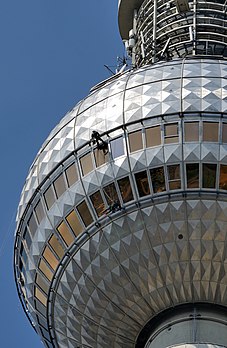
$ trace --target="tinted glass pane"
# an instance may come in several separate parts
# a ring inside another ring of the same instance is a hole
[[[114,159],[119,157],[123,155],[124,155],[124,144],[123,139],[124,138],[120,137],[116,139],[112,141],[111,142],[111,146],[112,158]]]
[[[28,250],[30,248],[31,244],[31,239],[29,231],[28,231],[26,227],[24,234],[23,235],[24,240],[26,243]]]
[[[44,217],[44,212],[43,207],[41,201],[39,201],[34,210],[35,210],[36,216],[39,223],[41,222]]]
[[[167,124],[169,125],[165,125],[165,143],[174,143],[178,142],[178,125],[176,124]]]
[[[220,189],[227,190],[227,165],[220,165],[220,171],[219,186]]]
[[[88,154],[84,156],[81,159],[80,157],[81,168],[82,166],[82,171],[83,175],[85,175],[92,171],[93,169],[93,165],[91,155],[91,153],[88,153]]]
[[[116,189],[114,183],[113,183],[109,185],[105,187],[104,186],[103,192],[104,190],[105,197],[107,201],[108,205],[111,205],[116,202],[120,202],[119,201]]]
[[[33,237],[35,233],[37,228],[37,225],[34,215],[32,214],[28,222],[28,226],[31,234]]]
[[[139,195],[141,197],[145,196],[150,194],[150,190],[148,180],[147,173],[146,171],[142,171],[144,172],[136,173],[135,176],[136,182]]]
[[[93,219],[87,205],[85,201],[82,202],[82,203],[77,206],[77,208],[82,219],[85,225],[86,226],[90,225],[93,221]]]
[[[47,278],[48,280],[49,278],[50,282],[53,276],[53,273],[52,272],[45,262],[42,260],[40,260],[39,267],[39,268]]]
[[[96,167],[98,167],[108,162],[109,160],[109,152],[105,153],[101,150],[96,149],[94,152],[95,159],[96,165]]]
[[[214,142],[218,142],[218,123],[212,122],[203,122],[203,141]]]
[[[56,270],[57,266],[58,266],[59,262],[58,260],[48,246],[46,246],[43,253],[43,256],[45,259],[53,269],[54,270]]]
[[[168,166],[168,178],[169,180],[173,180],[180,179],[180,165],[170,165],[172,166]]]
[[[203,187],[206,188],[215,188],[216,184],[216,164],[203,164]]]
[[[223,123],[222,126],[222,141],[223,143],[227,143],[227,123]]]
[[[118,183],[120,190],[123,202],[126,203],[132,200],[133,200],[133,196],[130,182],[129,177],[125,177],[125,178],[118,180]]]
[[[55,235],[54,235],[50,238],[49,243],[54,251],[58,256],[60,258],[62,258],[64,254],[64,250],[62,246],[59,241]]]
[[[103,214],[105,211],[105,207],[100,191],[97,192],[90,196],[92,203],[98,216],[104,215]]]
[[[169,190],[174,190],[182,188],[181,187],[181,181],[180,180],[176,180],[174,181],[170,181],[169,184]]]
[[[75,164],[72,164],[71,166],[66,169],[66,175],[69,187],[73,185],[78,179],[77,168],[76,170]]]
[[[154,193],[162,192],[166,190],[165,180],[164,173],[164,169],[163,167],[160,167],[152,169],[150,171],[152,183],[152,185]]]
[[[54,203],[55,201],[55,197],[54,192],[52,186],[50,186],[46,192],[45,191],[44,196],[47,208],[49,210]]]
[[[81,232],[82,232],[83,228],[77,216],[77,215],[74,210],[66,217],[66,219],[69,224],[71,228],[77,237]]]
[[[44,316],[46,316],[46,308],[40,301],[36,300],[35,302],[35,306],[38,311],[39,312]]]
[[[35,296],[45,307],[47,303],[47,298],[36,286],[35,289]]]
[[[186,164],[187,182],[187,187],[190,188],[199,188],[199,163],[189,163],[191,164]]]
[[[129,133],[129,144],[130,152],[138,151],[139,150],[143,148],[142,138],[142,134],[141,130],[135,132]]]
[[[39,274],[37,274],[36,277],[36,284],[38,284],[41,289],[47,294],[48,294],[49,286],[48,282]]]
[[[156,126],[154,127],[148,128],[145,130],[146,138],[146,147],[150,147],[160,145],[161,143],[161,131],[160,126]]]
[[[185,141],[188,142],[195,141],[199,141],[199,122],[186,122],[184,125],[184,131]]]
[[[74,238],[68,227],[64,221],[63,221],[58,227],[57,229],[61,236],[65,242],[67,246],[71,245],[73,243],[74,239]]]
[[[66,191],[66,187],[64,179],[63,174],[61,175],[54,181],[54,185],[57,197],[58,198]]]

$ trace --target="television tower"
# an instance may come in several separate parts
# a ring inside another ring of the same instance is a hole
[[[120,72],[92,88],[89,95],[68,113],[51,133],[41,148],[29,172],[22,194],[18,210],[15,246],[15,277],[19,295],[26,314],[46,347],[75,348],[216,348],[227,347],[227,140],[227,33],[226,0],[119,0],[119,28],[128,55],[132,61],[132,68]]]

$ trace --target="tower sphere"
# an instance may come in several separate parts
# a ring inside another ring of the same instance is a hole
[[[15,274],[20,298],[29,319],[46,347],[123,348],[168,348],[214,348],[227,346],[226,317],[227,295],[227,250],[226,246],[227,210],[227,64],[225,57],[226,39],[221,40],[224,28],[223,1],[141,1],[120,0],[119,5],[119,22],[121,34],[132,57],[134,68],[119,73],[94,87],[86,98],[77,104],[62,120],[45,141],[31,167],[22,194],[18,210],[15,249]],[[162,31],[166,31],[166,39],[171,39],[165,43]],[[202,31],[207,20],[207,33]],[[146,43],[149,36],[151,43]]]

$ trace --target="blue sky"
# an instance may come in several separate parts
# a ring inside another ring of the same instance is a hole
[[[0,241],[0,317],[1,347],[8,348],[18,347],[27,348],[37,348],[42,347],[39,337],[35,333],[27,320],[17,297],[13,274],[13,246],[14,242],[15,216],[21,190],[27,174],[28,169],[41,145],[52,129],[60,120],[68,110],[72,108],[78,101],[88,94],[90,88],[110,75],[103,65],[115,65],[117,56],[123,56],[124,50],[118,33],[117,16],[117,0],[47,0],[1,0],[0,9],[0,110],[1,129],[0,144],[1,153],[0,190],[1,194],[0,207],[1,216]]]

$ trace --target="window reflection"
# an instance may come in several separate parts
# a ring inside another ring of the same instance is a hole
[[[56,270],[57,267],[59,262],[58,260],[50,249],[49,246],[46,246],[43,253],[43,256],[50,266],[51,266],[53,270]]]
[[[203,122],[203,141],[212,142],[218,142],[218,125],[220,124],[213,122]]]
[[[64,221],[58,226],[57,230],[63,239],[67,246],[71,245],[73,243],[74,239],[74,238],[68,227]]]
[[[49,286],[49,285],[40,274],[37,273],[36,276],[36,284],[39,285],[40,288],[47,294],[48,294]]]
[[[35,296],[45,307],[47,304],[47,298],[36,286],[35,288]]]
[[[77,208],[78,211],[85,225],[86,226],[90,225],[93,221],[93,219],[87,205],[85,201],[84,201],[78,205]]]
[[[75,211],[73,210],[66,218],[66,219],[69,224],[71,228],[77,237],[81,232],[82,232],[83,228],[81,224]]]
[[[223,190],[227,190],[227,165],[225,165],[221,164],[220,167],[220,173],[219,184],[219,188]]]
[[[28,226],[31,234],[33,237],[35,233],[37,228],[37,225],[34,215],[32,214],[28,222]]]
[[[141,197],[145,196],[150,194],[150,190],[148,181],[147,172],[145,171],[143,171],[135,174],[135,178],[139,195]]]
[[[199,122],[186,122],[184,125],[184,132],[185,142],[199,141]]]
[[[148,128],[145,130],[146,140],[146,147],[150,147],[160,145],[161,143],[161,131],[160,126],[153,126],[155,127]]]
[[[164,174],[164,167],[157,167],[159,168],[154,168],[150,170],[151,177],[153,190],[154,193],[158,193],[161,192],[166,191],[165,179]]]
[[[91,155],[91,153],[89,153],[84,156],[80,158],[80,161],[82,170],[82,174],[85,175],[92,171],[93,169],[93,165]]]
[[[66,170],[66,176],[68,183],[69,187],[71,187],[77,180],[78,182],[78,175],[77,170],[74,163],[73,164],[69,166]]]
[[[51,281],[53,276],[53,273],[44,261],[41,259],[39,264],[39,268],[46,277],[47,279]]]
[[[51,246],[54,251],[58,256],[60,258],[62,258],[64,255],[64,250],[61,244],[55,235],[52,235],[52,236],[49,241],[50,246]]]
[[[26,227],[23,235],[24,243],[25,241],[26,245],[28,250],[29,250],[32,242],[30,234],[27,228]]]
[[[105,207],[100,191],[97,191],[97,192],[90,196],[92,203],[96,212],[99,218],[105,211]]]
[[[124,144],[123,139],[124,138],[120,137],[116,139],[115,139],[110,142],[111,146],[111,148],[112,158],[115,159],[123,155],[124,155],[125,151],[124,153]]]
[[[58,198],[66,191],[66,187],[63,175],[62,173],[54,182],[54,186],[57,198]]]
[[[164,130],[164,139],[166,144],[173,143],[177,143],[179,139],[178,134],[178,124],[176,123],[174,124],[166,124]]]
[[[215,188],[216,184],[216,169],[217,165],[215,164],[210,164],[206,163],[208,164],[203,164],[203,188]]]
[[[105,186],[103,189],[105,196],[106,199],[109,206],[116,202],[120,203],[119,202],[119,200],[115,186],[115,185],[113,182],[112,184]]]
[[[98,167],[108,162],[109,160],[109,153],[104,153],[104,151],[96,149],[95,148],[94,155],[95,159],[96,167]]]
[[[35,211],[35,212],[36,215],[39,225],[44,217],[44,211],[42,206],[42,202],[40,201],[39,201],[34,209]]]
[[[129,177],[125,177],[125,178],[118,180],[118,183],[120,190],[123,202],[126,203],[132,200],[133,200],[133,195],[130,182]]]
[[[223,143],[227,143],[227,123],[223,123],[222,126],[222,141]]]
[[[129,146],[130,152],[134,152],[139,150],[143,148],[142,135],[142,134],[141,130],[137,131],[134,132],[130,133],[129,134]]]
[[[171,165],[167,167],[168,171],[168,172],[169,190],[173,190],[182,188],[181,187],[180,172],[180,166],[179,164],[177,165]]]
[[[190,164],[186,164],[187,182],[187,188],[199,188],[199,163],[188,163]]]
[[[44,196],[46,204],[48,211],[51,208],[55,201],[55,197],[54,192],[52,186],[50,186],[46,191],[44,194]]]

